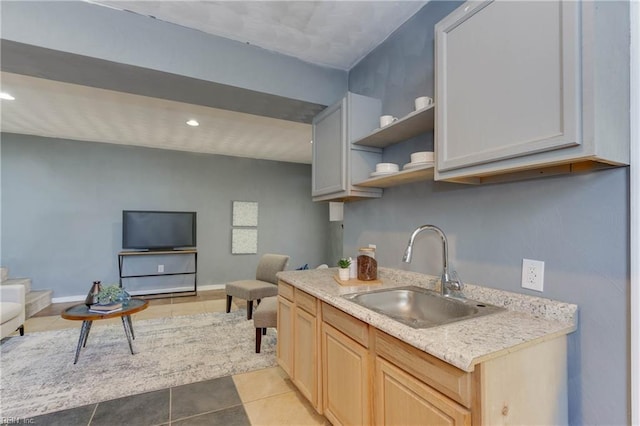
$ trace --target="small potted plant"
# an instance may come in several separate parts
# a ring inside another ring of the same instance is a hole
[[[125,296],[125,290],[114,284],[103,287],[100,291],[97,296],[98,304],[103,305],[107,305],[125,301],[124,300]]]
[[[347,258],[342,258],[338,261],[339,273],[339,279],[342,281],[348,281],[349,279],[349,268],[351,264],[351,260]]]

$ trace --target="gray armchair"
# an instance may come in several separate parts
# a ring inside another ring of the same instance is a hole
[[[247,301],[247,320],[252,319],[253,305],[254,299],[259,303],[262,298],[274,296],[278,294],[276,273],[285,270],[289,260],[289,256],[276,254],[264,254],[261,258],[257,268],[255,280],[241,280],[228,283],[225,287],[226,293],[226,312],[229,314],[233,296],[238,297]]]

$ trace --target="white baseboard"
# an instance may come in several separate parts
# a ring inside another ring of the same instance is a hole
[[[86,295],[82,296],[74,296],[58,297],[52,298],[52,303],[64,303],[75,302],[84,301],[86,297]]]
[[[210,285],[198,286],[198,290],[206,291],[213,290],[220,290],[225,288],[225,284],[212,284]]]
[[[182,288],[166,289],[153,289],[141,291],[132,291],[129,293],[133,296],[141,294],[157,294],[175,292],[185,291],[185,288],[181,287]],[[75,296],[56,297],[52,299],[52,303],[65,303],[85,301],[86,295],[73,295]],[[198,291],[220,290],[225,288],[225,284],[212,284],[208,285],[198,286]]]

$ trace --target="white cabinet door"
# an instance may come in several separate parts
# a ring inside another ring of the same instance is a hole
[[[581,141],[579,2],[569,1],[486,1],[466,3],[436,25],[436,132],[437,170],[440,172],[579,145]]]
[[[313,121],[312,175],[312,196],[318,196],[345,191],[347,187],[346,160],[347,140],[346,127],[346,97],[340,101],[321,112]]]
[[[312,196],[314,201],[343,201],[353,199],[380,197],[382,192],[381,188],[369,188],[354,186],[353,182],[361,181],[368,177],[370,172],[375,169],[375,164],[381,161],[381,152],[379,148],[352,146],[351,141],[362,137],[373,130],[376,125],[380,112],[380,101],[375,99],[348,92],[345,97],[335,104],[327,108],[313,119]]]

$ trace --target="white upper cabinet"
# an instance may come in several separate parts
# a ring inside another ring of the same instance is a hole
[[[352,184],[367,178],[371,170],[375,170],[375,164],[381,161],[381,149],[364,146],[353,146],[352,141],[357,140],[370,133],[376,125],[381,109],[379,100],[348,92],[345,97],[333,105],[328,107],[315,117],[313,121],[312,176],[312,196],[314,201],[341,201],[380,197],[382,193],[381,188],[360,187]]]
[[[313,121],[312,136],[313,140],[312,155],[312,196],[320,196],[345,191],[347,183],[346,169],[347,147],[344,141],[346,137],[346,97],[344,99],[322,111]]]
[[[566,1],[483,1],[466,3],[436,25],[436,116],[435,121],[436,179],[475,183],[498,181],[600,168],[606,166],[628,164],[628,138],[621,129],[628,128],[627,94],[620,90],[629,81],[600,73],[601,68],[611,66],[611,61],[624,66],[615,50],[628,49],[620,37],[624,32],[624,19],[619,29],[607,24],[606,16],[614,17],[622,11],[608,4],[596,10],[592,2]],[[615,132],[598,132],[599,123]],[[608,108],[613,108],[620,116],[613,116]],[[604,95],[597,98],[600,89]]]

